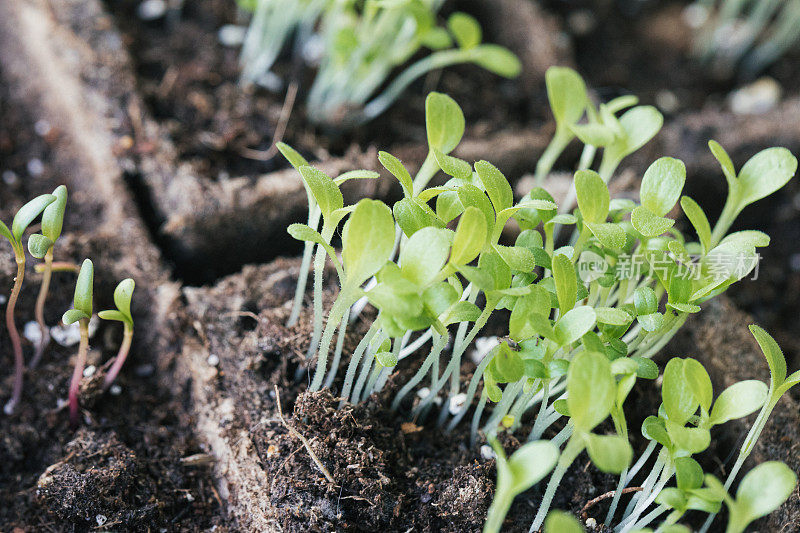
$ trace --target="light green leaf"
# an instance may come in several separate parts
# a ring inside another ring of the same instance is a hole
[[[639,206],[632,211],[631,218],[631,223],[636,230],[645,237],[655,237],[662,234],[671,228],[674,224],[673,220],[656,215],[647,208],[643,206]]]
[[[598,469],[604,472],[618,474],[630,465],[633,453],[633,451],[627,439],[617,435],[603,435],[587,434],[586,439],[587,452],[592,461]]]
[[[299,170],[303,166],[310,166],[309,162],[298,152],[288,145],[282,142],[279,142],[275,145],[280,152],[290,163],[295,169]]]
[[[544,533],[582,533],[585,531],[576,518],[566,512],[554,510],[548,513],[547,517],[544,523]]]
[[[462,214],[455,232],[451,254],[450,263],[458,266],[465,265],[475,259],[483,248],[486,240],[488,230],[484,216],[478,208],[470,206]]]
[[[687,491],[702,488],[704,477],[703,469],[697,461],[689,457],[679,457],[674,460],[675,464],[677,487],[683,491]]]
[[[472,175],[472,167],[465,161],[458,158],[447,155],[436,149],[432,149],[435,158],[439,166],[444,173],[456,178],[463,179],[470,179]]]
[[[445,154],[449,154],[460,142],[465,130],[465,119],[462,111],[458,104],[450,96],[437,92],[432,92],[427,96],[425,105],[426,117],[426,123],[428,144],[430,148],[434,148]]]
[[[116,321],[127,323],[128,321],[128,317],[120,311],[116,310],[106,310],[98,312],[98,316],[103,320]]]
[[[474,48],[480,44],[482,39],[482,32],[479,23],[472,17],[462,12],[456,12],[449,17],[447,23],[449,29],[460,49],[470,49]]]
[[[502,343],[499,349],[492,359],[490,365],[490,369],[496,382],[501,383],[513,383],[523,378],[525,366],[518,353],[510,349],[506,343]]]
[[[346,283],[350,289],[357,287],[380,270],[386,262],[390,260],[394,250],[395,226],[391,210],[382,202],[369,199],[362,199],[357,205],[344,227],[342,238],[343,249],[342,256],[346,278]]]
[[[11,231],[16,241],[20,241],[22,235],[35,218],[39,216],[45,208],[56,200],[56,197],[51,194],[45,194],[37,197],[23,205],[16,214],[13,219]]]
[[[573,124],[569,126],[570,131],[581,140],[584,144],[597,147],[607,146],[613,142],[615,138],[614,131],[606,125],[598,123],[588,123],[586,124]]]
[[[554,468],[558,458],[559,452],[557,447],[549,441],[540,440],[525,444],[512,454],[507,464],[512,477],[511,488],[512,493],[518,494],[527,490],[541,480]]]
[[[642,205],[657,216],[664,217],[673,208],[680,197],[686,178],[686,169],[684,163],[680,160],[668,157],[662,157],[654,162],[646,171],[641,183],[640,196]]]
[[[53,245],[53,241],[41,234],[32,234],[28,240],[28,249],[32,256],[39,259],[43,258]]]
[[[73,307],[91,318],[92,313],[93,279],[93,264],[91,260],[85,259],[82,264],[76,283],[73,301]]]
[[[470,50],[470,57],[472,62],[485,69],[496,74],[509,79],[517,77],[520,73],[522,69],[521,63],[514,53],[507,49],[501,46],[492,44],[483,44]]]
[[[512,270],[527,272],[533,271],[536,266],[536,259],[533,253],[528,249],[518,246],[511,247],[500,245],[493,245],[494,249]]]
[[[736,494],[736,503],[732,513],[732,521],[737,521],[743,531],[747,524],[772,512],[785,502],[794,490],[797,483],[797,476],[790,468],[783,463],[776,461],[769,461],[759,465],[751,470],[742,480]]]
[[[386,368],[392,368],[397,365],[398,361],[397,357],[391,352],[387,351],[380,351],[375,354],[376,361],[383,367]]]
[[[594,309],[589,306],[579,306],[565,313],[557,322],[554,328],[554,332],[559,345],[563,346],[568,345],[576,341],[589,331],[594,328],[596,317]]]
[[[77,309],[70,309],[63,314],[62,318],[62,322],[67,325],[69,325],[83,319],[88,319],[92,317],[81,310]]]
[[[768,387],[759,380],[745,380],[734,384],[724,390],[719,396],[714,404],[709,421],[713,425],[721,424],[731,420],[744,417],[761,408],[768,399]]]
[[[697,454],[707,449],[710,444],[710,432],[705,428],[687,427],[669,420],[665,423],[667,432],[672,442],[677,449],[691,454]]]
[[[760,152],[746,162],[738,175],[736,195],[739,199],[740,209],[775,192],[786,184],[795,175],[798,165],[797,160],[786,148],[770,148]]]
[[[41,226],[42,230],[42,234],[54,243],[61,235],[67,199],[67,189],[64,185],[60,185],[52,193],[56,200],[47,206],[42,213],[42,221]]]
[[[556,254],[552,260],[552,274],[555,281],[556,292],[561,312],[565,313],[574,307],[577,296],[577,279],[573,264],[569,258],[561,254]]]
[[[730,189],[734,190],[737,174],[734,165],[730,157],[720,144],[713,140],[709,140],[708,145],[713,155],[718,161],[720,164],[727,181]]]
[[[450,235],[448,230],[431,227],[427,227],[415,232],[402,246],[400,254],[400,267],[404,276],[418,286],[424,286],[432,282],[446,263],[450,247]]]
[[[615,402],[616,384],[610,368],[610,363],[604,355],[587,352],[578,353],[571,363],[567,376],[567,405],[576,430],[588,432],[607,418]]]
[[[413,181],[411,176],[400,160],[387,152],[381,151],[378,155],[379,162],[394,176],[398,179],[402,187],[406,197],[413,197]]]
[[[619,250],[626,244],[626,233],[622,227],[613,223],[585,223],[588,228],[604,247],[614,250]]]
[[[588,97],[585,82],[577,72],[567,67],[552,66],[546,71],[545,78],[549,103],[556,121],[559,124],[571,125],[577,123],[582,117],[588,103]]]
[[[703,253],[706,254],[709,252],[711,245],[711,228],[707,218],[701,207],[690,197],[684,196],[681,200],[681,207],[689,220],[695,229],[703,249]]]
[[[713,400],[713,387],[708,373],[700,362],[691,358],[687,358],[683,360],[683,369],[684,377],[691,391],[694,395],[700,406],[708,413]]]
[[[343,207],[343,199],[342,194],[334,180],[321,171],[311,166],[300,166],[299,171],[304,181],[314,197],[325,219],[330,216],[332,212]]]
[[[135,281],[131,278],[126,278],[119,283],[115,289],[113,297],[116,307],[127,317],[130,324],[132,327],[133,323],[130,309],[132,297],[135,287]]]
[[[406,236],[411,236],[419,230],[423,228],[432,226],[442,228],[446,225],[436,215],[428,205],[417,198],[412,198],[406,197],[395,203],[393,207],[393,213],[398,225]]]
[[[577,197],[577,201],[585,222],[590,223],[600,223],[605,222],[609,210],[610,196],[607,186],[600,176],[596,172],[589,170],[580,170],[575,174],[574,181]]]
[[[638,315],[645,315],[657,312],[658,308],[658,300],[652,288],[645,286],[637,288],[634,292],[634,297],[633,297],[635,309]]]
[[[350,180],[355,179],[377,179],[381,176],[378,172],[362,169],[345,172],[336,177],[334,181],[338,187],[343,183]]]
[[[482,311],[476,305],[466,301],[459,301],[446,311],[442,318],[442,323],[446,325],[463,322],[475,322],[479,317]]]
[[[475,163],[475,169],[491,201],[496,213],[513,206],[513,191],[506,177],[494,166],[490,163],[482,160]]]
[[[336,252],[332,246],[325,241],[321,234],[307,225],[299,223],[294,223],[287,228],[287,232],[295,239],[305,242],[312,242],[321,245],[339,270],[341,267]]]
[[[621,326],[630,324],[633,318],[630,314],[621,309],[610,307],[596,307],[595,311],[598,323]]]
[[[684,360],[676,357],[671,359],[665,367],[664,372],[662,390],[663,405],[669,420],[679,425],[685,424],[696,411],[699,405],[699,401],[686,381],[684,373]]]

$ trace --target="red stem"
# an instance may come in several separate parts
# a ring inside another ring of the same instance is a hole
[[[15,374],[12,396],[3,409],[7,415],[13,414],[21,398],[23,386],[24,362],[20,337],[14,319],[15,307],[19,296],[24,278],[25,268],[25,259],[24,252],[20,256],[15,247],[15,253],[17,265],[17,274],[13,288],[7,304],[5,316],[6,320],[6,324],[12,344],[14,355]]]
[[[80,331],[80,343],[77,361],[73,373],[68,395],[70,424],[71,429],[76,430],[79,424],[79,402],[80,382],[82,378],[88,350],[89,337],[88,330],[89,319],[82,319],[79,321]]]
[[[114,381],[118,375],[126,359],[130,349],[133,333],[133,329],[126,323],[124,323],[124,338],[117,355],[109,371],[106,375],[104,381],[103,390],[106,391]]]

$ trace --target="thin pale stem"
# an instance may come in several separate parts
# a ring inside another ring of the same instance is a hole
[[[291,327],[296,324],[301,311],[311,264],[314,248],[314,243],[308,240],[304,246],[303,256],[298,277],[298,280],[291,312],[286,324],[287,327]],[[308,225],[313,229],[318,229],[321,212],[318,207],[313,206],[309,214],[308,221]]]
[[[534,533],[539,530],[543,523],[552,503],[556,491],[563,477],[566,473],[569,467],[574,461],[583,449],[583,445],[578,442],[579,439],[570,439],[561,455],[549,481],[544,495],[535,518],[529,530],[529,533]]]
[[[339,408],[342,407],[349,397],[359,362],[368,346],[380,328],[374,321],[370,328],[355,349],[348,366],[343,386]]]

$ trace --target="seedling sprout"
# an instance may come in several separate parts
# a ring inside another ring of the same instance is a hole
[[[6,325],[11,339],[14,356],[15,375],[12,396],[4,407],[4,412],[9,415],[13,414],[21,398],[23,385],[24,362],[20,336],[14,320],[14,312],[24,279],[26,260],[25,252],[21,240],[26,229],[42,212],[47,206],[56,201],[56,197],[50,194],[46,194],[37,197],[22,206],[13,218],[11,230],[0,220],[0,234],[11,243],[15,256],[17,267],[17,273],[12,291],[6,306]]]
[[[89,346],[89,323],[93,310],[93,265],[91,260],[85,259],[81,267],[76,283],[73,302],[73,308],[65,312],[61,321],[68,326],[78,321],[80,332],[80,341],[78,355],[70,384],[68,398],[70,427],[75,430],[79,423],[79,401],[80,383],[83,373]]]
[[[123,340],[121,344],[117,355],[112,365],[104,379],[103,390],[108,390],[118,375],[128,355],[133,338],[134,324],[130,309],[132,296],[135,286],[134,279],[128,278],[118,284],[114,292],[114,302],[117,309],[100,311],[97,315],[102,319],[107,320],[118,321],[123,324]]]

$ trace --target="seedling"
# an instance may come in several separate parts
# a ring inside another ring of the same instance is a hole
[[[436,16],[441,4],[440,0],[415,0],[402,2],[310,0],[291,2],[276,0],[262,0],[257,5],[242,53],[243,78],[252,82],[263,78],[294,28],[298,28],[298,43],[309,42],[314,27],[318,28],[317,39],[323,43],[317,63],[317,71],[306,101],[308,117],[313,122],[340,127],[353,127],[373,119],[389,108],[409,85],[430,71],[462,63],[472,63],[506,78],[517,77],[521,69],[520,61],[508,50],[497,45],[482,43],[482,31],[476,20],[465,13],[454,13],[448,19],[446,29],[437,25]],[[394,71],[419,53],[425,47],[431,52],[407,66],[387,85],[387,81]]]
[[[713,67],[719,75],[729,76],[738,70],[745,76],[750,77],[762,72],[789,50],[796,46],[800,38],[800,0],[779,1],[733,0],[698,0],[686,10],[687,18],[696,31],[694,50],[696,56]]]
[[[134,325],[130,309],[132,295],[135,287],[134,279],[128,278],[118,284],[114,292],[114,302],[117,309],[100,311],[97,315],[102,319],[122,322],[123,326],[123,340],[113,364],[104,378],[103,390],[107,390],[115,380],[121,369],[128,355],[133,337]]]
[[[548,77],[551,94],[560,135],[583,142],[587,154],[573,178],[577,208],[566,213],[543,188],[535,188],[517,202],[505,175],[487,160],[471,164],[451,155],[464,133],[464,118],[457,104],[445,95],[431,94],[425,104],[429,154],[415,177],[396,156],[380,151],[378,160],[400,183],[404,196],[391,207],[373,199],[346,207],[338,183],[285,147],[283,151],[300,172],[309,194],[309,224],[292,224],[289,234],[307,243],[303,277],[314,253],[314,326],[308,353],[318,358],[310,390],[336,386],[348,316],[359,317],[363,301],[379,311],[350,358],[339,396],[356,403],[381,390],[394,370],[416,359],[416,364],[391,402],[392,409],[409,408],[416,421],[427,417],[439,401],[437,423],[450,431],[464,418],[478,397],[469,428],[471,441],[503,431],[517,432],[523,419],[532,420],[528,441],[537,442],[559,419],[568,418],[550,444],[562,449],[531,530],[541,527],[564,473],[584,449],[598,469],[622,474],[607,522],[613,521],[624,489],[654,454],[656,461],[640,492],[632,497],[616,527],[620,533],[643,527],[671,509],[674,522],[688,506],[675,500],[649,509],[679,469],[680,458],[702,452],[709,444],[711,427],[762,408],[769,395],[763,382],[743,382],[723,391],[715,401],[703,366],[691,359],[671,360],[665,370],[663,411],[646,422],[643,432],[653,441],[634,463],[623,404],[637,379],[656,379],[659,368],[649,360],[675,335],[690,314],[701,312],[701,306],[755,269],[758,248],[769,245],[769,237],[758,231],[727,233],[734,218],[748,204],[776,191],[792,177],[798,163],[783,149],[769,149],[752,158],[737,175],[714,142],[710,146],[722,164],[730,189],[727,212],[713,229],[699,204],[682,195],[687,170],[681,161],[666,156],[654,162],[643,175],[639,201],[612,199],[607,186],[621,160],[652,137],[660,126],[660,116],[645,107],[633,107],[617,118],[615,114],[636,102],[628,97],[595,108],[580,99],[577,112],[558,96],[581,82],[578,76],[561,69]],[[510,311],[507,334],[478,363],[465,390],[459,375],[464,353],[498,310]],[[325,324],[322,305],[322,271],[329,260],[341,287]],[[680,232],[669,215],[679,203],[696,231],[696,240]],[[515,492],[502,489],[493,508],[492,527],[498,527]],[[515,242],[500,244],[504,229],[513,217],[521,230]],[[616,434],[596,434],[596,426],[610,416]],[[332,237],[343,222],[341,260],[332,245]],[[408,397],[426,379],[427,391],[409,406]],[[443,186],[427,186],[439,171],[446,176]],[[593,168],[595,148],[605,149],[596,172]],[[572,232],[560,242],[557,229]],[[683,406],[679,398],[696,398]]]
[[[29,365],[31,369],[36,368],[50,339],[49,330],[45,323],[44,316],[44,309],[49,290],[50,283],[53,270],[53,246],[61,234],[67,199],[67,188],[62,184],[51,193],[57,199],[47,206],[42,213],[41,234],[34,234],[29,237],[28,248],[31,255],[39,259],[44,259],[43,275],[35,310],[35,316],[40,328],[41,335],[33,357]]]
[[[15,375],[12,396],[4,407],[4,412],[8,415],[13,414],[21,398],[23,385],[24,362],[20,337],[14,319],[14,312],[24,279],[26,260],[25,252],[21,240],[26,229],[42,212],[47,206],[56,201],[56,197],[50,194],[45,194],[35,198],[21,207],[14,217],[11,230],[0,220],[0,234],[10,242],[14,252],[17,265],[17,273],[12,291],[8,299],[5,316],[14,354]]]
[[[783,463],[775,461],[769,461],[761,464],[751,470],[742,480],[737,490],[735,498],[731,497],[720,481],[712,475],[706,475],[705,481],[708,488],[722,498],[728,508],[730,515],[726,533],[743,533],[748,525],[755,520],[767,515],[778,508],[787,500],[794,490],[797,484],[797,476],[790,468]]]
[[[536,484],[553,469],[558,459],[558,448],[548,441],[539,441],[526,443],[512,454],[510,458],[506,459],[505,452],[495,437],[491,438],[490,442],[496,454],[497,480],[494,498],[491,505],[483,531],[485,533],[500,533],[504,519],[514,498],[519,494],[527,490]]]
[[[61,321],[68,326],[78,321],[80,332],[80,340],[78,356],[70,384],[68,398],[70,427],[75,430],[79,423],[79,401],[80,383],[83,373],[89,346],[89,322],[92,316],[93,308],[93,265],[90,259],[85,259],[78,275],[73,301],[73,308],[65,312]]]

